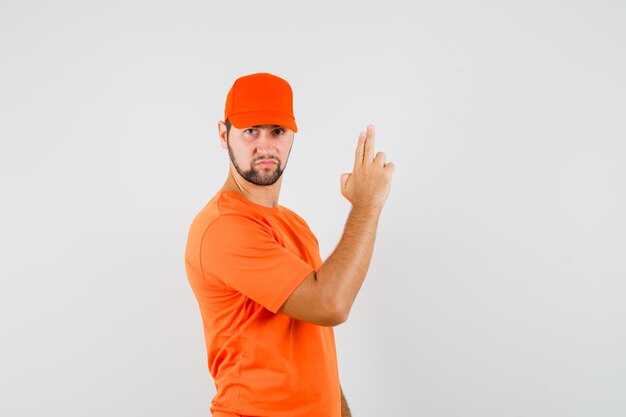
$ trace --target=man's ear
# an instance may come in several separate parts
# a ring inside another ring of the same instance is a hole
[[[227,142],[227,131],[225,123],[223,121],[219,121],[218,124],[218,129],[220,140],[221,147],[224,149],[228,149]]]

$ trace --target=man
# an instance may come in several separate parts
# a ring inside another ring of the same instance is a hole
[[[282,177],[298,127],[293,116],[292,91],[287,81],[269,73],[257,73],[237,78],[228,94],[223,122],[218,123],[221,147],[228,150],[230,161],[228,176],[223,186],[193,220],[189,233],[185,257],[187,276],[201,311],[210,373],[214,377],[217,392],[210,407],[213,417],[256,416],[285,417],[348,417],[350,413],[339,383],[333,327],[347,320],[352,305],[368,270],[373,249],[378,219],[389,191],[394,165],[386,162],[383,152],[374,155],[374,130],[372,125],[359,136],[352,173],[340,176],[341,192],[352,204],[343,235],[337,247],[324,263],[321,259],[317,240],[303,219],[278,203]]]

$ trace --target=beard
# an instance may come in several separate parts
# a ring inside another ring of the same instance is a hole
[[[282,166],[280,159],[276,157],[270,157],[260,156],[253,159],[249,170],[243,170],[237,162],[231,147],[227,140],[229,157],[237,172],[247,181],[255,185],[262,186],[269,186],[275,184],[281,176],[287,166]],[[269,173],[264,173],[265,169],[264,168],[258,169],[255,165],[255,163],[263,159],[267,159],[275,161],[276,165],[275,169]]]

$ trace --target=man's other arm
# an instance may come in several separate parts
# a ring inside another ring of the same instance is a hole
[[[386,162],[385,154],[379,151],[374,157],[374,130],[372,125],[365,134],[360,135],[355,155],[355,162],[352,174],[343,174],[341,178],[341,193],[353,204],[343,234],[336,248],[319,269],[307,276],[280,308],[279,312],[300,320],[323,326],[334,326],[346,321],[353,303],[364,280],[371,261],[379,217],[389,192],[394,165]]]
[[[341,389],[341,417],[351,417],[351,413],[344,395],[343,391]]]

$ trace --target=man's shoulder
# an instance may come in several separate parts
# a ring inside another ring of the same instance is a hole
[[[230,215],[240,215],[245,216],[254,214],[254,210],[251,210],[249,206],[243,203],[239,198],[234,198],[233,192],[228,192],[220,188],[213,196],[207,204],[202,209],[199,214],[205,213],[212,217],[220,217]]]
[[[294,223],[299,227],[304,229],[311,230],[308,224],[302,216],[301,216],[297,213],[295,211],[281,205],[281,209],[284,215],[287,217]]]
[[[298,214],[295,211],[288,208],[284,206],[281,206],[281,210],[282,210],[284,214],[288,216],[296,219],[302,222],[306,223],[304,219]]]
[[[254,222],[255,218],[254,213],[250,212],[243,204],[223,193],[223,190],[219,190],[205,205],[197,214],[193,220],[191,225],[191,229],[205,233],[215,225],[226,225],[234,223],[247,223],[246,220]]]

